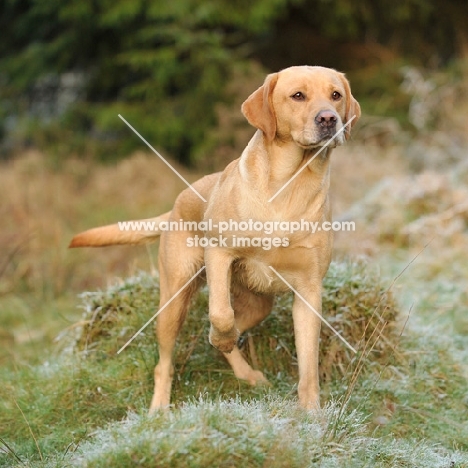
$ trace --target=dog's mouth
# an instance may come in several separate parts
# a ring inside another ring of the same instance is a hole
[[[308,150],[325,146],[325,145],[331,148],[334,148],[342,144],[344,139],[343,132],[338,133],[335,131],[331,132],[327,131],[325,132],[321,132],[314,141],[310,142],[302,140],[303,141],[295,141],[301,148]]]
[[[340,141],[336,138],[332,139],[333,135],[329,136],[326,136],[315,142],[311,143],[307,143],[297,142],[300,147],[306,150],[318,149],[326,145],[326,146],[330,148],[334,148],[340,144]]]

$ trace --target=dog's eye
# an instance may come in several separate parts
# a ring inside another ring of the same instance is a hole
[[[291,96],[292,98],[293,99],[297,101],[304,101],[305,99],[305,95],[301,92],[297,92]]]
[[[334,101],[338,101],[342,96],[339,92],[335,91],[332,94],[332,98]]]

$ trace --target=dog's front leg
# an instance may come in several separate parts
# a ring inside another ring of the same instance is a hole
[[[205,259],[207,279],[209,291],[209,316],[211,324],[209,339],[211,344],[222,352],[230,353],[236,344],[239,337],[239,332],[236,328],[235,323],[234,311],[231,305],[230,297],[231,275],[231,266],[234,259],[227,251],[221,248],[213,247],[205,249]]]
[[[306,409],[318,409],[320,406],[318,362],[319,352],[319,340],[321,324],[320,318],[313,312],[312,307],[319,314],[321,314],[321,285],[314,284],[312,290],[308,284],[308,291],[298,290],[306,302],[296,295],[294,300],[293,309],[293,316],[296,347],[299,371],[298,395],[300,406]]]

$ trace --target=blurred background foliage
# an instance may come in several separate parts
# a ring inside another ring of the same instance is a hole
[[[294,0],[175,0],[170,2],[158,0],[2,0],[0,8],[0,155],[6,159],[29,146],[45,149],[58,161],[70,155],[111,161],[141,147],[142,143],[117,117],[120,112],[152,144],[185,165],[203,167],[213,148],[234,143],[217,130],[224,120],[219,106],[239,113],[239,95],[244,98],[259,84],[264,73],[295,64],[320,64],[347,72],[353,83],[353,89],[367,114],[394,116],[405,128],[412,130],[408,116],[409,96],[401,90],[402,66],[409,64],[435,70],[448,69],[468,52],[468,3],[454,0]],[[225,126],[237,125],[235,119],[226,119]]]

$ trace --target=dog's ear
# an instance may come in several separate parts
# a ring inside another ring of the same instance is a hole
[[[349,121],[352,117],[353,119],[346,129],[345,134],[346,141],[350,138],[351,130],[355,125],[359,119],[361,115],[361,109],[359,104],[356,99],[352,96],[349,83],[344,74],[341,74],[341,78],[345,87],[346,97],[346,102],[345,123]]]
[[[278,73],[274,73],[267,76],[263,85],[250,95],[243,104],[241,109],[244,115],[250,124],[256,128],[262,130],[269,141],[273,141],[276,134],[276,118],[272,102],[272,93],[277,82],[278,77]]]

